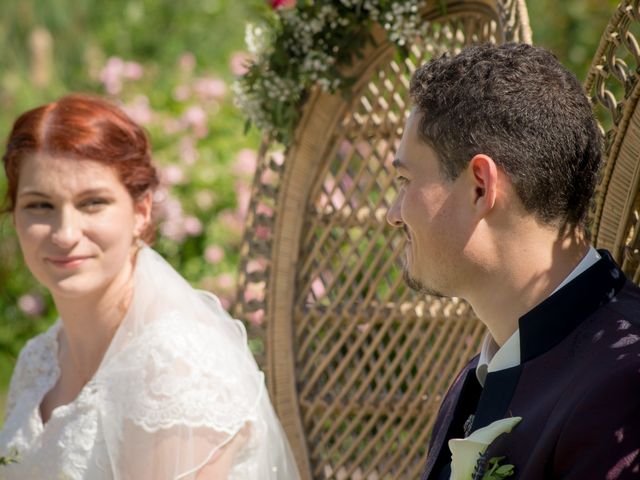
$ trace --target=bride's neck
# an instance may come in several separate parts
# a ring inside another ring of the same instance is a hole
[[[133,292],[133,267],[128,264],[126,268],[104,289],[79,297],[68,297],[54,296],[54,301],[62,322],[62,329],[60,341],[61,354],[65,353],[71,361],[76,372],[86,382],[91,378],[97,369],[112,339],[126,312],[131,300]]]

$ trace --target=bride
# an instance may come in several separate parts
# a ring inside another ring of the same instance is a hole
[[[153,239],[152,198],[157,179],[146,134],[118,108],[96,97],[72,95],[27,112],[17,119],[9,137],[3,161],[8,181],[7,201],[26,264],[37,280],[50,290],[60,317],[48,331],[30,340],[21,352],[11,382],[5,422],[0,435],[0,456],[15,455],[16,462],[0,467],[0,479],[64,479],[298,479],[298,474],[289,446],[271,405],[262,377],[247,347],[246,334],[241,323],[231,318],[214,295],[195,290],[166,262],[148,246]]]

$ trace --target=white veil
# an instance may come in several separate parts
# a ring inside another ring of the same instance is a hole
[[[248,348],[244,325],[229,316],[215,296],[193,289],[169,264],[150,248],[142,247],[137,256],[135,274],[135,288],[131,305],[110,346],[95,377],[105,409],[100,412],[100,424],[115,479],[153,480],[198,478],[261,479],[298,479],[299,475],[285,436],[270,403],[263,379]]]

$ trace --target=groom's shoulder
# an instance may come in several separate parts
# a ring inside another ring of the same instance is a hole
[[[614,316],[618,316],[620,320],[628,322],[627,329],[640,330],[640,287],[628,280],[624,286],[616,296],[607,304],[607,308]]]

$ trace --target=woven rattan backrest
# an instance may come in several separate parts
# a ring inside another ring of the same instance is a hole
[[[265,309],[268,328],[266,365],[270,394],[293,448],[304,478],[394,479],[417,478],[424,463],[427,444],[437,409],[454,374],[477,352],[483,329],[466,303],[455,299],[440,300],[415,294],[403,284],[400,264],[405,238],[386,224],[385,213],[397,191],[390,168],[408,113],[408,85],[411,74],[421,63],[445,51],[456,52],[466,44],[512,40],[530,41],[523,1],[466,1],[428,2],[422,18],[429,23],[428,34],[409,47],[408,58],[400,57],[381,31],[372,32],[377,42],[349,72],[358,79],[349,98],[320,91],[312,91],[291,147],[283,154],[273,152],[263,144],[250,207],[250,218],[242,253],[241,292],[248,292],[257,285],[266,286],[265,298],[242,299],[244,313]]]
[[[600,182],[592,215],[592,235],[598,247],[609,249],[635,284],[640,282],[640,245],[639,240],[640,218],[640,111],[637,107],[640,94],[640,83],[637,78],[640,65],[640,48],[638,41],[640,30],[640,8],[638,0],[623,0],[609,22],[593,61],[585,86],[600,117],[605,133],[605,164]]]

